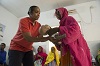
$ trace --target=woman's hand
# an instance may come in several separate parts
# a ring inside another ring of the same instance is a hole
[[[43,57],[39,55],[36,56],[39,57],[41,59],[43,59]]]
[[[58,45],[62,44],[61,40],[60,42],[59,40]]]
[[[55,37],[49,37],[49,41],[50,41],[55,44],[56,43],[59,41],[56,39],[53,38]]]
[[[41,36],[43,37],[37,37],[40,38],[40,40],[39,38],[40,42],[44,42],[49,40],[49,36],[45,37]]]
[[[50,37],[49,40],[50,41],[54,44],[57,45],[59,45],[63,43],[61,41],[54,38],[55,37]]]
[[[37,57],[42,58],[38,53]]]
[[[66,34],[61,35],[57,34],[55,35],[55,39],[59,40],[66,37]]]
[[[51,36],[56,33],[59,32],[59,28],[57,26],[56,28],[52,28],[47,31],[46,33],[50,36]]]

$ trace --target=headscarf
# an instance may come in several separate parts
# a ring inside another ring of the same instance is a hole
[[[54,53],[51,52],[51,50],[46,59],[45,65],[46,64],[47,64],[51,62],[55,59],[58,66],[59,66],[60,62],[59,59],[59,55],[56,48],[54,46],[55,50],[56,60],[54,57]]]
[[[61,16],[61,20],[68,16],[68,12],[67,9],[66,9],[62,7],[62,8],[55,9],[58,10]]]

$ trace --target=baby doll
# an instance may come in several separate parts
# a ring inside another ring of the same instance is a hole
[[[39,29],[39,32],[41,35],[47,35],[47,34],[56,40],[56,41],[55,41],[56,43],[61,44],[61,42],[60,39],[65,38],[66,36],[64,33],[63,35],[59,35],[59,33],[57,33],[57,32],[55,33],[56,30],[52,30],[52,28],[49,25],[42,25],[41,28]],[[48,33],[49,32],[49,34]],[[51,30],[52,30],[52,31]],[[49,31],[50,31],[50,32]],[[50,34],[50,35],[49,34]],[[52,34],[52,35],[51,35]]]
[[[52,28],[48,25],[42,25],[39,30],[39,33],[42,35],[47,35],[47,31]]]

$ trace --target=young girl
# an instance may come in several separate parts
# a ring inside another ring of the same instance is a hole
[[[30,16],[26,17],[25,17],[21,19],[20,20],[18,30],[16,34],[11,41],[9,51],[9,55],[8,53],[9,57],[9,66],[21,66],[21,63],[23,63],[23,66],[33,66],[33,51],[32,44],[34,44],[34,42],[44,42],[48,40],[50,38],[48,37],[44,37],[40,36],[39,31],[39,27],[40,29],[41,25],[37,20],[39,19],[40,15],[40,8],[37,6],[31,6],[29,9],[28,14]]]
[[[59,55],[55,47],[51,47],[51,51],[48,55],[45,63],[45,66],[59,66],[60,63],[59,59]]]
[[[47,56],[47,54],[43,52],[43,47],[41,46],[39,46],[37,51],[39,52],[35,55],[35,63],[36,65],[34,66],[44,66]]]

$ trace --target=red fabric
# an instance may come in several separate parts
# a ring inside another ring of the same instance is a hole
[[[90,50],[86,42],[81,33],[80,28],[77,22],[72,16],[68,16],[68,11],[64,8],[60,8],[56,9],[60,12],[62,19],[61,17],[60,23],[60,27],[59,25],[60,31],[59,33],[62,35],[62,34],[66,34],[66,38],[64,38],[60,41],[62,41],[62,46],[61,44],[62,48],[62,50],[61,48],[62,52],[62,56],[63,54],[64,56],[69,48],[71,54],[73,57],[73,62],[74,66],[92,66],[90,52]],[[59,46],[58,49],[60,49]]]
[[[33,24],[30,18],[28,17],[24,18],[22,18],[19,23],[19,27],[17,32],[13,39],[11,41],[10,46],[10,50],[17,50],[25,52],[28,51],[32,50],[32,46],[33,42],[28,42],[27,39],[26,41],[22,35],[23,32],[30,32],[31,36],[34,37],[35,37],[39,35],[39,29],[41,25],[39,24],[41,23],[36,22],[33,26]]]
[[[36,54],[36,59],[34,60],[37,60],[41,58],[37,57],[37,55],[40,55],[42,58],[42,66],[44,66],[45,62],[46,62],[47,54],[43,52],[43,47],[41,46],[38,47],[41,48],[41,52],[37,51],[39,52]]]

